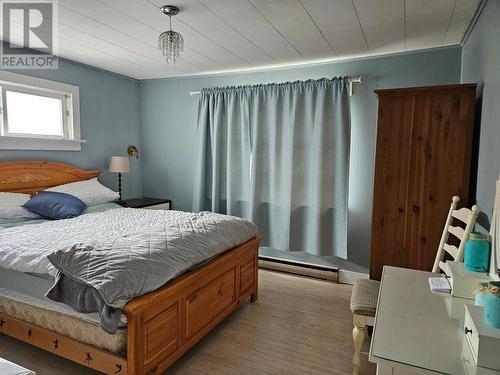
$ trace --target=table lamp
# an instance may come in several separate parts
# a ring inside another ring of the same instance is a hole
[[[112,156],[111,159],[109,166],[109,171],[114,173],[118,173],[118,181],[119,201],[123,200],[122,199],[121,190],[121,173],[129,173],[130,171],[129,158],[127,157],[116,156]]]

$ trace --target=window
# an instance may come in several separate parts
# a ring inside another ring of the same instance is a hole
[[[78,87],[41,79],[0,71],[0,149],[25,149],[48,150],[81,150],[81,145],[79,123],[79,92]]]

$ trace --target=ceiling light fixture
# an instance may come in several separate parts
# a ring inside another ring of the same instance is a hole
[[[170,24],[170,30],[163,32],[159,35],[158,42],[158,47],[161,51],[162,55],[166,57],[166,61],[175,63],[180,56],[180,55],[184,50],[184,42],[183,38],[181,34],[172,30],[171,21],[171,17],[177,15],[180,11],[178,7],[171,5],[166,5],[161,8],[161,12],[169,16]]]

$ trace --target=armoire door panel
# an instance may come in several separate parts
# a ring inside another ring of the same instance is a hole
[[[470,141],[465,135],[461,121],[457,119],[459,96],[455,94],[437,94],[426,97],[420,97],[416,100],[421,100],[424,110],[415,113],[415,124],[422,124],[418,137],[415,143],[417,147],[415,154],[417,169],[411,174],[410,183],[410,193],[408,198],[418,210],[413,210],[411,220],[410,250],[408,259],[403,263],[403,267],[431,270],[441,233],[452,196],[457,195],[464,197],[464,180],[461,175],[463,168],[452,167],[465,164],[464,153],[466,143]],[[418,118],[419,113],[429,118],[425,119]]]
[[[432,111],[431,108],[431,99],[427,96],[418,96],[414,97],[416,110],[413,114],[413,130],[410,140],[410,164],[407,184],[407,195],[406,200],[408,208],[408,212],[406,228],[408,234],[406,240],[406,246],[408,250],[400,266],[407,267],[412,264],[417,264],[419,260],[418,256],[419,249],[422,243],[427,241],[426,236],[419,236],[422,215],[425,215],[426,208],[423,201],[424,191],[424,175],[429,166],[428,163],[430,155],[432,151],[430,143],[432,128],[430,121]]]
[[[406,252],[405,246],[407,205],[407,187],[399,182],[408,179],[408,166],[410,162],[410,146],[408,141],[412,130],[411,126],[413,113],[414,101],[412,97],[402,97],[389,100],[381,100],[379,110],[379,125],[377,135],[377,149],[375,179],[375,191],[373,211],[372,232],[377,234],[372,236],[372,247],[381,248],[389,247],[393,251],[372,253],[374,260],[372,264],[380,264],[397,265],[402,263]],[[372,268],[371,273],[378,272]]]
[[[431,270],[452,195],[459,195],[464,203],[468,203],[469,182],[475,102],[475,85],[453,85],[424,88],[378,90],[379,108],[373,212],[370,276],[379,280],[384,264],[416,269]]]

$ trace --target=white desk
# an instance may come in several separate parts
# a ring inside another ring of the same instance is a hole
[[[32,371],[15,364],[4,359],[0,357],[0,374],[5,375],[35,375],[35,372]]]
[[[464,368],[462,350],[462,331],[458,321],[449,317],[444,301],[444,296],[430,291],[427,278],[438,275],[433,273],[385,266],[383,271],[374,328],[370,350],[369,360],[377,364],[377,375],[450,374],[454,375],[469,374]],[[488,371],[487,374],[497,374],[500,372]],[[478,370],[477,374],[484,374]]]

